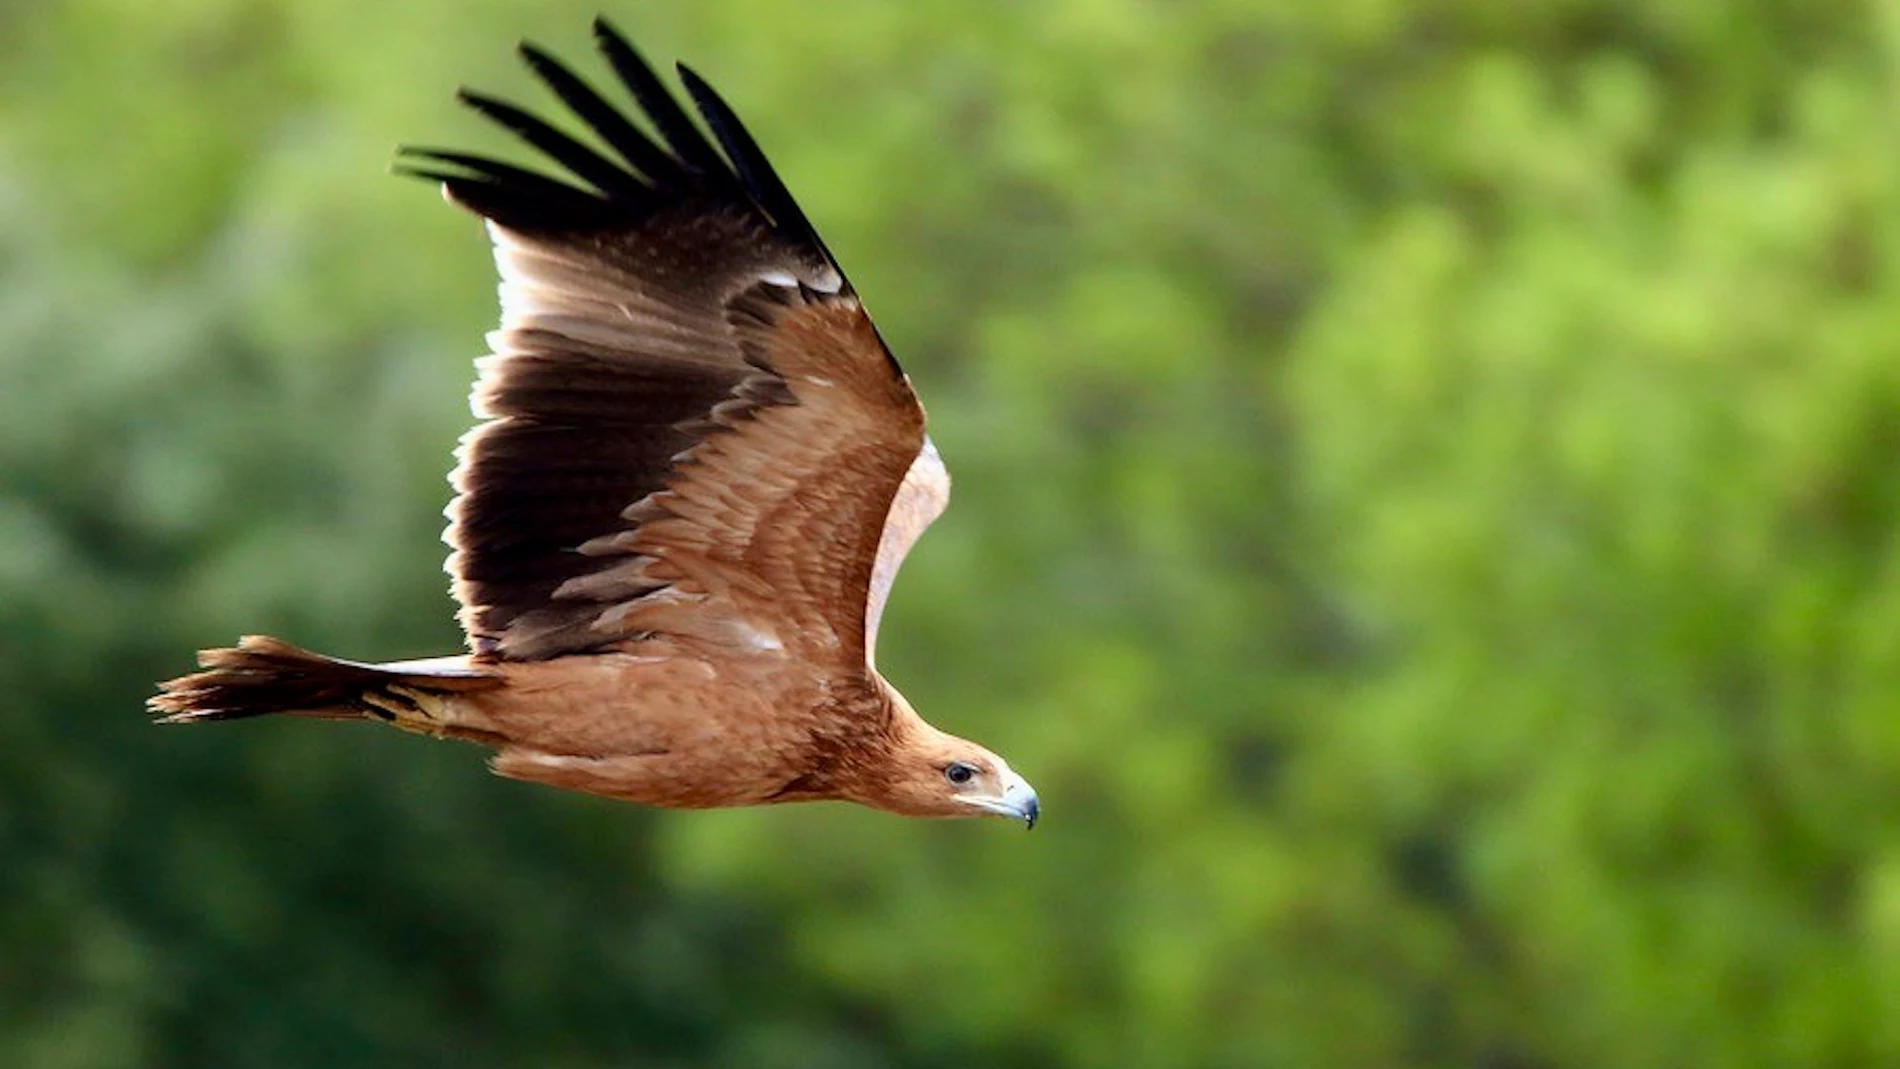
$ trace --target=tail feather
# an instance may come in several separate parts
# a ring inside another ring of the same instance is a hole
[[[500,677],[455,657],[377,666],[318,654],[266,636],[244,636],[236,647],[203,650],[198,654],[201,671],[165,682],[146,704],[159,723],[172,724],[238,719],[277,713],[332,719],[388,718],[363,698],[395,683],[424,692],[462,693],[500,685]]]

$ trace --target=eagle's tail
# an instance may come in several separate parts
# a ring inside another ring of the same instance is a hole
[[[445,696],[500,686],[501,678],[458,657],[378,665],[351,661],[314,653],[267,636],[244,636],[236,647],[202,650],[198,657],[201,671],[165,682],[146,704],[159,723],[175,724],[237,719],[277,713],[328,719],[373,719],[403,723],[405,707],[413,707],[419,697]]]

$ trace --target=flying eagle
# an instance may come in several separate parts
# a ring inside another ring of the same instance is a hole
[[[408,731],[492,746],[492,769],[504,776],[655,806],[699,809],[839,798],[918,818],[995,815],[1036,823],[1037,794],[999,755],[927,724],[874,667],[878,625],[895,573],[918,536],[946,507],[949,483],[916,395],[831,254],[735,113],[684,64],[677,73],[710,140],[621,33],[597,19],[598,48],[650,126],[646,132],[567,67],[530,43],[519,49],[530,70],[612,151],[609,156],[506,101],[464,90],[459,99],[563,167],[579,183],[474,154],[405,147],[403,171],[441,184],[445,197],[486,219],[500,275],[501,320],[471,396],[478,423],[460,442],[445,542],[469,654],[375,665],[333,658],[260,635],[198,654],[202,671],[166,682],[148,704],[162,723],[196,723],[271,714],[383,722]]]

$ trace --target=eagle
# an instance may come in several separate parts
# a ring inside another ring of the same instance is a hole
[[[199,671],[162,683],[147,706],[162,724],[189,724],[270,715],[382,722],[405,731],[484,744],[499,775],[650,806],[693,809],[840,799],[911,817],[1001,816],[1035,827],[1038,795],[997,753],[929,725],[875,667],[879,622],[901,561],[947,504],[950,484],[915,391],[824,242],[730,106],[684,63],[676,71],[703,130],[620,31],[599,19],[592,25],[600,54],[646,122],[644,126],[543,49],[524,41],[518,52],[534,75],[598,138],[598,149],[514,104],[464,88],[458,99],[564,169],[555,175],[464,151],[404,146],[397,169],[440,185],[446,199],[484,218],[498,267],[501,314],[470,399],[478,421],[457,447],[445,543],[467,654],[385,663],[347,661],[256,634],[198,654]]]

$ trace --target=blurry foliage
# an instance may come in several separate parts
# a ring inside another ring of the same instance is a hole
[[[656,57],[685,56],[739,106],[852,273],[929,402],[958,501],[909,563],[886,628],[885,669],[934,721],[997,746],[1043,788],[1045,828],[917,824],[840,806],[665,815],[490,779],[474,751],[381,732],[270,722],[170,735],[146,727],[138,703],[196,647],[261,630],[347,655],[397,657],[453,648],[435,512],[493,288],[480,228],[419,186],[382,177],[395,143],[504,144],[449,101],[460,81],[528,96],[506,46],[521,34],[581,54],[592,3],[57,0],[0,7],[0,1063],[9,1066],[735,1066],[1868,1066],[1900,1059],[1900,6],[1886,0],[1155,2],[1147,0],[633,4],[611,11]]]

